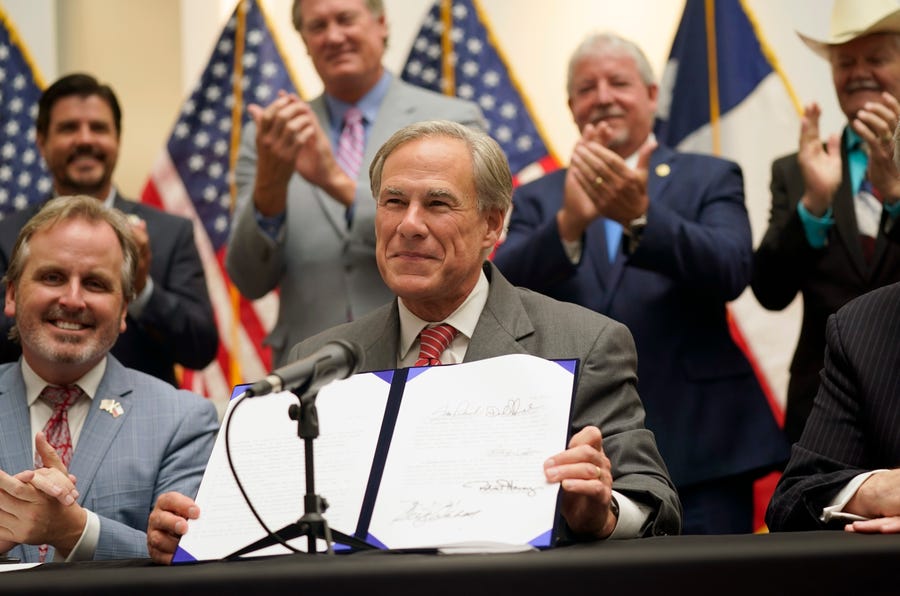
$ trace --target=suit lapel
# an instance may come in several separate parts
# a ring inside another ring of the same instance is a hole
[[[107,368],[92,402],[72,458],[70,472],[77,476],[79,491],[83,498],[89,491],[98,469],[106,455],[110,452],[113,441],[131,414],[135,397],[132,386],[126,381],[127,377],[123,366],[110,355],[107,361]],[[120,403],[122,413],[117,416],[112,412],[101,409],[105,399]],[[111,458],[116,454],[110,453]]]
[[[15,474],[25,470],[30,470],[34,467],[31,433],[30,413],[25,398],[25,387],[20,367],[17,363],[9,367],[0,379],[0,469],[9,474]]]
[[[841,147],[841,154],[843,167],[841,183],[835,195],[833,212],[835,221],[835,229],[847,251],[850,260],[854,267],[862,278],[867,278],[869,268],[865,261],[859,237],[859,233],[855,213],[855,199],[852,192],[846,143],[842,140]]]
[[[660,145],[651,156],[648,170],[647,185],[647,191],[650,203],[661,200],[664,190],[668,185],[676,166],[675,159],[676,153],[669,149]],[[620,244],[619,251],[613,264],[607,275],[599,278],[606,280],[606,293],[600,312],[605,313],[610,312],[612,302],[625,271],[627,259]]]
[[[469,362],[493,357],[503,354],[529,353],[520,341],[533,334],[535,330],[516,290],[508,281],[499,274],[493,264],[487,263],[483,269],[490,283],[488,297],[469,344],[464,361]]]

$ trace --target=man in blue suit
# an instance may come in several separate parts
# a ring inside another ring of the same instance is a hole
[[[657,145],[651,133],[658,91],[646,57],[634,43],[613,34],[597,34],[583,41],[570,60],[568,79],[569,107],[581,132],[568,169],[556,172],[516,190],[507,238],[497,251],[494,262],[512,283],[588,307],[626,324],[633,334],[638,352],[639,391],[647,412],[647,425],[653,432],[684,505],[683,533],[736,533],[753,531],[753,481],[786,461],[789,450],[748,361],[730,337],[725,303],[737,297],[749,282],[752,253],[751,232],[744,204],[742,173],[736,164],[712,157],[679,153]]]
[[[195,495],[213,444],[218,426],[215,408],[206,400],[139,371],[126,368],[108,352],[126,327],[128,301],[134,297],[139,253],[126,216],[87,195],[55,198],[24,226],[19,234],[6,275],[5,314],[15,320],[13,331],[22,344],[22,357],[15,363],[0,365],[0,550],[26,562],[147,557],[145,525],[158,495],[175,489]],[[62,405],[51,405],[49,394],[64,392],[69,395]]]

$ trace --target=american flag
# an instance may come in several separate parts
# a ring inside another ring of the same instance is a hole
[[[560,163],[548,147],[527,103],[499,48],[495,43],[489,25],[476,0],[436,0],[426,17],[410,52],[401,77],[407,82],[449,95],[454,95],[476,102],[481,108],[488,123],[489,132],[505,152],[516,184],[521,184],[558,168]]]
[[[203,263],[220,335],[220,346],[216,360],[201,372],[184,371],[181,385],[214,399],[220,408],[227,402],[234,384],[266,376],[271,366],[271,353],[261,342],[274,323],[279,301],[275,293],[253,302],[245,300],[230,282],[224,267],[224,257],[235,193],[232,172],[237,156],[241,128],[250,118],[245,106],[250,103],[269,104],[280,90],[298,92],[271,32],[266,15],[256,0],[241,0],[227,23],[197,84],[183,107],[165,148],[155,165],[142,194],[142,201],[193,220],[198,247]]]
[[[23,209],[29,204],[43,201],[51,192],[52,182],[36,146],[34,122],[37,114],[38,102],[44,85],[24,45],[7,15],[0,6],[0,219],[12,212]]]

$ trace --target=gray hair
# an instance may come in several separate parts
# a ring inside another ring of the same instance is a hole
[[[491,209],[498,209],[505,214],[511,205],[513,187],[511,174],[505,154],[495,140],[485,133],[469,128],[458,123],[444,120],[431,120],[409,125],[395,132],[382,146],[376,154],[369,168],[372,194],[376,199],[379,195],[383,169],[386,159],[398,148],[406,143],[424,138],[442,137],[461,140],[466,144],[472,157],[474,182],[478,210],[483,213]]]
[[[569,60],[567,78],[567,91],[570,97],[573,91],[574,70],[577,63],[583,58],[590,55],[605,55],[609,54],[630,56],[634,60],[643,83],[647,86],[656,84],[654,74],[645,54],[637,44],[612,32],[602,32],[591,34],[580,43]]]

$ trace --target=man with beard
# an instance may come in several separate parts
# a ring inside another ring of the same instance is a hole
[[[120,336],[111,352],[125,364],[176,385],[175,364],[200,370],[214,359],[218,346],[218,335],[204,274],[189,220],[122,197],[113,186],[112,177],[118,156],[121,130],[121,110],[113,90],[88,74],[65,75],[47,88],[40,99],[36,125],[37,145],[52,176],[55,196],[81,194],[92,196],[108,207],[114,207],[128,214],[140,255],[135,283],[136,297],[129,305],[126,331]],[[0,276],[6,271],[16,236],[23,226],[42,206],[33,205],[0,221]],[[9,362],[19,357],[21,347],[7,337],[12,320],[0,316],[0,362]]]
[[[626,324],[634,338],[638,356],[638,389],[647,413],[646,425],[653,432],[684,507],[683,533],[745,533],[753,531],[753,481],[787,460],[789,450],[749,362],[730,337],[725,303],[739,296],[749,282],[752,251],[750,226],[744,203],[742,174],[737,164],[710,156],[682,153],[658,145],[651,133],[658,89],[645,56],[635,44],[609,32],[589,37],[577,48],[569,63],[569,107],[581,133],[569,167],[516,189],[507,239],[498,249],[494,261],[509,281],[561,300],[577,303]]]
[[[826,344],[826,320],[850,299],[900,280],[900,247],[889,239],[900,232],[895,220],[900,214],[900,175],[892,159],[894,148],[891,139],[900,115],[900,9],[894,0],[835,0],[829,39],[816,40],[800,35],[806,44],[830,63],[837,99],[848,123],[840,137],[833,133],[823,144],[819,129],[820,108],[815,102],[806,106],[802,119],[798,152],[773,162],[771,183],[772,203],[768,230],[756,251],[751,286],[760,304],[771,311],[784,309],[801,293],[803,302],[803,317],[798,342],[790,367],[784,428],[793,443],[800,439],[818,389]]]
[[[218,428],[216,410],[209,401],[185,391],[180,391],[151,376],[125,367],[108,352],[126,326],[128,304],[134,295],[140,258],[131,227],[124,215],[89,196],[55,198],[24,226],[14,246],[6,277],[4,314],[15,320],[12,333],[21,343],[23,356],[18,362],[0,365],[0,552],[27,562],[147,557],[145,524],[157,496],[172,489],[195,495]]]

